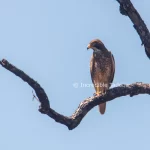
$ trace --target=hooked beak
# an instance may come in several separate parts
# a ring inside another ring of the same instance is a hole
[[[87,51],[88,50],[91,48],[90,43],[87,47]]]

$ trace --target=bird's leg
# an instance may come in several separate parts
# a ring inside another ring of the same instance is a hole
[[[99,96],[103,94],[101,92],[97,92],[92,94],[94,95],[92,96]]]
[[[95,87],[96,93],[93,94],[93,96],[99,96],[103,94],[99,86],[97,86]]]
[[[105,95],[106,94],[108,89],[106,87],[104,90],[103,88],[103,93],[101,94]]]
[[[107,89],[104,89],[100,91],[99,90],[95,91],[97,92],[93,94],[93,96],[97,96],[104,95],[107,93]]]

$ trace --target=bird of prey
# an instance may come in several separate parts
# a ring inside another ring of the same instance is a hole
[[[103,43],[98,39],[94,39],[96,40],[93,40],[88,44],[87,49],[93,49],[93,54],[91,58],[90,65],[91,78],[94,85],[95,91],[96,91],[96,95],[99,96],[106,93],[106,92],[109,88],[110,87],[114,77],[115,69],[115,61],[113,56],[111,52],[107,50],[107,49]],[[106,101],[105,103],[99,104],[99,110],[101,114],[103,114],[105,113],[106,105]]]

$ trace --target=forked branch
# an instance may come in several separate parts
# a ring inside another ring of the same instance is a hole
[[[113,88],[109,90],[108,90],[106,94],[99,97],[90,97],[81,102],[80,104],[74,113],[69,117],[62,115],[55,111],[51,108],[49,102],[48,97],[45,92],[43,88],[41,87],[39,83],[38,83],[33,79],[21,70],[16,67],[8,62],[7,60],[3,59],[4,60],[0,61],[1,66],[3,67],[17,76],[27,83],[34,89],[37,96],[39,100],[40,104],[40,106],[39,111],[42,113],[47,115],[53,119],[57,122],[63,124],[67,126],[69,130],[71,130],[78,126],[86,114],[94,107],[101,103],[108,101],[114,100],[114,99],[119,97],[128,95],[133,96],[140,94],[150,94],[150,84],[139,83],[135,83],[130,85],[122,85],[118,87]]]
[[[30,85],[35,91],[40,103],[39,111],[42,113],[47,115],[53,119],[57,122],[63,124],[67,126],[69,130],[71,130],[77,127],[80,123],[86,114],[94,107],[101,103],[108,101],[114,100],[114,99],[119,97],[128,95],[130,96],[134,96],[140,94],[150,94],[150,84],[139,83],[135,83],[130,85],[122,85],[108,90],[107,93],[101,96],[97,97],[90,97],[81,102],[80,104],[74,113],[69,117],[62,115],[55,111],[51,108],[49,102],[48,97],[45,92],[43,88],[41,87],[39,83],[38,83],[21,70],[17,68],[8,62],[7,60],[3,59],[0,63],[2,67],[3,67],[17,76]],[[130,0],[116,0],[119,2],[120,6],[120,12],[124,15],[128,16],[130,18],[134,25],[134,27],[141,39],[142,43],[145,47],[145,51],[148,57],[150,58],[150,34],[144,22],[137,11],[134,7]]]

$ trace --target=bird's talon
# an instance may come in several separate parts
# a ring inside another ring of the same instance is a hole
[[[94,93],[93,92],[93,96],[96,96],[98,94]]]

